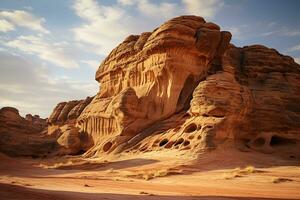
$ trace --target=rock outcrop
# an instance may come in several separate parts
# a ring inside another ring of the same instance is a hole
[[[295,102],[300,102],[300,67],[290,57],[279,54],[276,50],[257,45],[240,48],[230,44],[231,34],[225,31],[221,31],[218,25],[206,21],[202,18],[194,16],[183,16],[172,19],[153,31],[127,37],[123,42],[114,49],[102,63],[96,73],[96,79],[100,84],[100,91],[78,117],[76,126],[83,132],[91,136],[94,146],[85,154],[89,156],[132,151],[149,151],[162,149],[189,149],[196,152],[208,149],[213,149],[218,144],[227,139],[234,140],[241,150],[253,149],[268,153],[275,151],[275,147],[283,145],[298,146],[300,138],[299,131],[300,116],[299,105]]]
[[[67,102],[62,102],[58,104],[54,109],[52,113],[47,121],[48,125],[48,135],[58,138],[57,142],[60,148],[58,154],[62,155],[69,154],[77,154],[82,153],[86,151],[90,148],[93,143],[88,134],[84,132],[79,132],[79,128],[75,127],[76,123],[76,119],[77,119],[88,104],[92,101],[93,97],[87,97],[86,99],[80,100],[75,100]]]
[[[100,82],[101,88],[99,92],[93,100],[82,113],[78,119],[78,125],[83,132],[88,132],[94,140],[96,151],[105,152],[110,152],[137,136],[143,131],[157,125],[156,123],[169,118],[176,113],[186,112],[194,89],[200,81],[204,79],[211,67],[218,68],[221,62],[221,58],[228,46],[231,36],[230,32],[222,31],[216,24],[210,23],[206,23],[202,17],[189,17],[175,18],[167,22],[151,33],[144,33],[139,36],[133,35],[126,38],[125,41],[112,51],[108,57],[103,61],[96,74],[96,80]],[[109,148],[103,148],[107,146],[112,146]],[[125,149],[130,146],[122,148]]]
[[[181,16],[168,21],[153,31],[129,36],[109,54],[97,70],[95,78],[100,83],[100,89],[94,98],[59,103],[47,121],[48,125],[48,135],[56,138],[60,154],[80,154],[85,152],[84,156],[90,157],[151,151],[170,150],[197,153],[214,149],[228,140],[243,152],[252,150],[267,153],[279,152],[285,154],[300,154],[300,67],[291,57],[283,55],[275,50],[259,45],[247,46],[240,48],[230,44],[231,34],[226,31],[221,31],[219,26],[196,16]],[[8,109],[6,116],[8,121],[22,121],[14,109]],[[25,118],[39,129],[43,127],[38,118],[29,115]]]
[[[4,107],[0,109],[0,152],[2,152],[12,156],[31,156],[35,157],[44,156],[52,152],[55,148],[56,141],[53,138],[45,137],[47,126],[46,119],[42,119],[37,115],[32,116],[31,114],[27,114],[25,118],[21,117],[18,110],[12,107]]]

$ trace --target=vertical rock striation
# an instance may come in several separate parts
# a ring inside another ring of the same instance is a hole
[[[110,154],[168,150],[177,150],[193,153],[214,149],[226,141],[233,141],[237,148],[244,151],[254,150],[269,153],[275,152],[287,155],[297,154],[300,158],[300,67],[291,57],[280,54],[275,50],[259,45],[247,46],[240,48],[230,44],[231,34],[226,31],[221,31],[219,26],[196,16],[181,16],[168,21],[153,31],[129,36],[110,53],[104,60],[97,71],[95,78],[99,83],[100,89],[94,98],[59,103],[54,109],[48,120],[48,135],[55,136],[60,154],[77,154],[85,152],[84,156],[104,156]],[[35,116],[29,115],[25,118],[37,127],[44,127]],[[16,121],[20,120],[13,109],[6,114],[8,121]]]

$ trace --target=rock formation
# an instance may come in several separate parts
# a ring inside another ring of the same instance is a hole
[[[4,107],[0,109],[0,151],[13,156],[38,156],[45,155],[52,151],[55,147],[55,143],[56,141],[50,138],[44,137],[47,126],[46,119],[42,119],[37,115],[31,116],[33,115],[29,114],[24,118],[19,115],[19,111],[12,107]]]
[[[276,145],[286,144],[293,145],[299,145],[300,115],[299,105],[295,102],[300,102],[300,67],[290,57],[279,54],[276,50],[257,45],[240,48],[230,44],[231,34],[225,31],[221,31],[218,25],[206,21],[202,18],[194,16],[181,16],[168,21],[153,31],[127,37],[123,42],[114,49],[102,63],[96,73],[96,79],[100,84],[100,90],[93,100],[84,110],[78,118],[76,126],[83,132],[91,136],[94,146],[85,155],[102,155],[130,151],[149,151],[163,149],[189,149],[196,152],[205,149],[215,148],[217,144],[227,139],[236,141],[237,146],[243,150],[250,148],[264,152],[273,152]]]
[[[93,98],[89,97],[83,100],[75,100],[67,102],[62,102],[57,105],[54,109],[52,113],[47,121],[48,125],[48,134],[58,138],[57,142],[60,148],[58,154],[62,155],[67,154],[76,154],[84,152],[92,146],[92,141],[87,133],[83,132],[79,132],[79,128],[75,127],[76,123],[76,120],[80,115],[87,105],[91,102]]]
[[[100,89],[95,97],[83,100],[59,103],[54,109],[48,120],[48,134],[56,137],[60,154],[76,154],[85,152],[84,156],[102,156],[120,153],[171,150],[196,153],[213,149],[227,140],[234,141],[236,147],[243,151],[255,150],[266,153],[279,152],[299,152],[300,142],[300,67],[291,57],[282,55],[275,50],[259,45],[247,46],[240,48],[230,44],[231,34],[226,31],[221,31],[219,26],[196,16],[181,16],[168,21],[153,31],[129,36],[109,54],[97,70],[95,78],[100,83]],[[40,123],[28,116],[28,120],[40,127]],[[9,119],[14,119],[17,114],[9,114]]]

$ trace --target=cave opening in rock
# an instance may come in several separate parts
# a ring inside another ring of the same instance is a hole
[[[103,151],[106,152],[112,147],[112,142],[107,142],[103,147]]]
[[[278,136],[274,136],[271,138],[270,145],[272,146],[287,145],[292,145],[297,143],[294,140]]]
[[[188,110],[190,106],[190,100],[191,102],[193,92],[196,87],[198,83],[195,79],[193,75],[189,75],[185,82],[183,87],[180,93],[177,103],[177,112],[183,110],[181,109]]]
[[[184,140],[185,139],[182,138],[178,139],[174,145],[175,146],[177,146],[181,144],[181,142],[182,144]]]
[[[191,142],[187,140],[185,141],[184,141],[183,145],[186,146],[188,146],[190,143]]]
[[[168,143],[168,139],[163,139],[159,144],[160,148],[161,147]]]
[[[189,133],[191,133],[197,130],[197,125],[194,123],[193,123],[189,125],[185,128],[184,132]]]
[[[81,155],[85,153],[86,151],[82,149],[80,150],[75,154],[73,155]]]
[[[172,147],[174,143],[174,141],[169,141],[164,147],[164,148],[168,148],[167,149]]]

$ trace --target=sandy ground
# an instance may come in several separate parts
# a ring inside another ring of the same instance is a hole
[[[239,199],[244,200],[249,199],[300,199],[300,159],[280,158],[265,154],[250,152],[240,152],[236,150],[229,150],[219,149],[196,157],[188,157],[182,152],[163,151],[159,152],[150,152],[138,155],[128,155],[106,160],[102,159],[84,159],[80,157],[67,157],[51,159],[14,159],[0,154],[0,199],[40,199],[44,200],[53,199],[57,200],[66,199],[82,199],[86,200],[103,199],[133,200],[140,199],[186,199],[190,200],[203,199]]]

